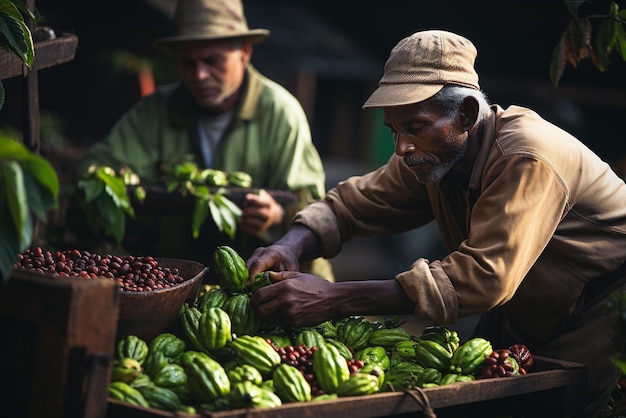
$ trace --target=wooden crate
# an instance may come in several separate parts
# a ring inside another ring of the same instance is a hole
[[[24,270],[15,270],[6,284],[0,288],[0,320],[3,337],[3,375],[5,380],[0,397],[3,417],[48,418],[100,418],[105,416],[107,395],[118,320],[120,295],[118,283],[109,280],[51,277]]]
[[[468,382],[420,390],[427,398],[437,417],[558,417],[575,416],[582,408],[583,396],[586,384],[586,371],[583,365],[536,356],[532,372],[524,376],[490,379]],[[155,418],[159,417],[258,418],[337,418],[416,417],[425,408],[411,396],[404,392],[387,392],[367,396],[347,397],[329,401],[287,404],[277,408],[242,409],[218,412],[202,411],[198,414],[170,413],[158,409],[138,407],[109,398],[108,403],[107,418]]]

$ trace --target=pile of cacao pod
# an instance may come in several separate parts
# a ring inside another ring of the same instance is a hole
[[[203,291],[193,304],[184,304],[180,311],[177,332],[163,332],[148,343],[132,335],[118,341],[109,390],[109,397],[140,406],[190,413],[248,408],[277,407],[286,403],[318,401],[414,388],[429,388],[486,378],[509,377],[525,374],[533,364],[533,357],[526,346],[518,344],[505,349],[494,349],[488,339],[476,338],[461,342],[456,331],[442,326],[426,327],[419,336],[411,335],[396,320],[371,321],[361,316],[351,316],[305,328],[286,328],[272,321],[262,321],[249,306],[250,295],[258,288],[270,284],[267,275],[259,274],[251,286],[246,286],[248,271],[242,258],[231,247],[219,247],[213,255],[220,284]]]

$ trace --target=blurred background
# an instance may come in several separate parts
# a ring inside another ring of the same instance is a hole
[[[349,176],[363,173],[384,163],[393,151],[391,138],[382,124],[382,115],[376,110],[362,111],[361,105],[375,87],[391,48],[401,39],[418,30],[444,29],[456,32],[472,40],[479,52],[476,64],[481,86],[492,102],[505,106],[516,104],[533,108],[546,118],[569,131],[595,151],[621,174],[625,171],[626,141],[623,122],[626,115],[626,64],[615,57],[607,72],[599,72],[588,61],[566,69],[558,88],[550,84],[549,69],[552,52],[567,24],[567,8],[561,0],[532,0],[523,2],[390,0],[385,2],[348,0],[243,0],[250,28],[267,28],[273,33],[266,41],[255,47],[252,62],[263,73],[287,87],[302,102],[311,124],[314,141],[324,161],[329,188]],[[153,39],[171,34],[169,19],[174,4],[172,0],[111,0],[98,2],[79,0],[39,0],[36,7],[56,33],[70,32],[79,36],[79,46],[73,62],[39,71],[39,102],[42,119],[41,141],[62,176],[86,147],[104,137],[116,119],[155,84],[163,84],[176,79],[174,61],[152,48]],[[445,255],[434,225],[397,236],[351,242],[333,263],[339,279],[391,278],[418,257],[437,258]],[[22,93],[19,79],[4,80],[7,101],[0,112],[0,127],[20,131],[22,127]],[[587,14],[607,14],[610,2],[597,0],[580,8]]]

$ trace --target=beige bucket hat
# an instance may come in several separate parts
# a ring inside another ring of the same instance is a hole
[[[253,43],[259,43],[269,36],[270,31],[266,29],[249,29],[241,0],[179,0],[175,8],[173,19],[175,30],[174,36],[157,39],[154,43],[155,47],[171,52],[174,45],[181,42],[203,40],[246,39]]]
[[[477,53],[476,48],[468,39],[450,32],[435,30],[418,32],[400,41],[392,50],[384,68],[384,72],[377,88],[366,101],[362,108],[374,108],[404,105],[421,102],[431,97],[439,91],[447,84],[453,84],[473,88],[479,90],[478,76],[474,68],[474,64]]]

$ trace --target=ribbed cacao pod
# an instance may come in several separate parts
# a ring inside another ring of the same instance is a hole
[[[149,408],[150,406],[146,400],[143,396],[137,389],[132,387],[128,384],[124,382],[120,381],[114,381],[109,384],[108,390],[108,395],[112,398],[135,405],[144,407]]]
[[[227,397],[230,392],[230,382],[226,372],[220,363],[212,358],[207,354],[203,352],[189,350],[182,354],[181,359],[181,365],[184,369],[187,375],[188,387],[192,395],[201,403],[205,402],[209,403],[217,399]]]
[[[142,365],[148,353],[149,348],[146,342],[142,339],[134,335],[129,335],[119,340],[116,346],[116,352],[118,359],[127,358],[132,358],[136,360]]]
[[[369,338],[374,329],[374,324],[373,324],[362,316],[349,316],[339,320],[335,325],[337,332],[337,339],[355,351],[359,350],[365,347],[369,344]]]
[[[319,386],[325,393],[336,393],[340,383],[349,378],[350,372],[347,361],[333,345],[325,344],[317,348],[313,355],[313,370]]]
[[[450,362],[452,355],[451,353],[437,342],[430,340],[418,340],[415,345],[415,361],[425,368],[433,368],[446,373],[450,367]]]
[[[247,284],[249,272],[242,257],[232,248],[228,246],[220,246],[214,251],[213,258],[217,275],[222,287],[229,292],[238,293],[244,292]]]
[[[320,333],[313,329],[305,329],[301,331],[296,335],[295,344],[297,346],[304,345],[308,348],[317,347],[320,345],[325,343],[325,339]]]
[[[340,383],[336,391],[339,397],[354,396],[361,396],[375,393],[379,391],[379,382],[378,377],[368,373],[362,373],[358,372],[352,374],[345,380]]]
[[[429,326],[424,329],[419,339],[426,339],[434,341],[438,343],[447,350],[451,354],[455,352],[460,345],[460,340],[457,332],[448,328],[444,326]]]
[[[299,369],[288,364],[279,364],[273,371],[272,376],[274,383],[275,392],[281,399],[284,403],[293,402],[307,402],[311,400],[311,386]]]
[[[250,307],[250,296],[245,293],[239,293],[231,296],[224,304],[221,308],[230,316],[231,322],[231,327],[232,331],[236,336],[249,335],[256,335],[263,323],[262,319],[255,310]]]
[[[390,351],[398,342],[411,340],[411,335],[404,329],[400,327],[394,328],[383,328],[374,330],[370,335],[368,345],[371,346],[381,346]]]
[[[221,308],[226,301],[231,295],[231,293],[225,289],[221,287],[215,287],[210,289],[197,299],[196,303],[199,310],[203,312],[210,307],[217,307]]]
[[[326,338],[324,343],[328,344],[333,345],[346,360],[350,360],[353,358],[354,354],[352,350],[350,348],[340,341],[334,338]]]
[[[147,385],[136,388],[152,408],[154,408],[169,411],[182,411],[186,409],[181,402],[179,396],[171,389],[154,385]]]
[[[380,346],[368,346],[361,350],[355,352],[354,357],[355,359],[363,361],[365,365],[371,364],[378,365],[384,370],[388,370],[390,366],[390,359],[384,347]]]
[[[454,353],[450,361],[450,371],[466,375],[472,374],[482,365],[484,361],[493,351],[490,341],[480,337],[476,337],[467,341],[459,346],[459,347]]]
[[[231,318],[228,313],[221,308],[217,307],[212,307],[205,310],[200,316],[197,335],[204,349],[210,352],[221,350],[231,343],[232,339]]]
[[[198,337],[198,330],[199,320],[202,314],[202,312],[197,308],[186,303],[184,303],[179,313],[179,322],[181,326],[183,336],[189,349],[201,351],[203,350],[203,346]]]
[[[264,339],[258,336],[243,335],[233,339],[231,346],[231,358],[235,360],[239,365],[248,364],[254,367],[265,376],[271,375],[273,369],[281,363],[281,358],[278,352]]]
[[[245,363],[244,365],[236,366],[229,370],[227,370],[227,374],[232,384],[245,381],[249,381],[258,386],[260,386],[263,382],[263,377],[259,371],[254,367]]]
[[[148,352],[152,353],[156,351],[161,351],[166,358],[174,359],[178,357],[186,349],[186,344],[184,340],[171,333],[165,332],[155,336],[150,343]]]

